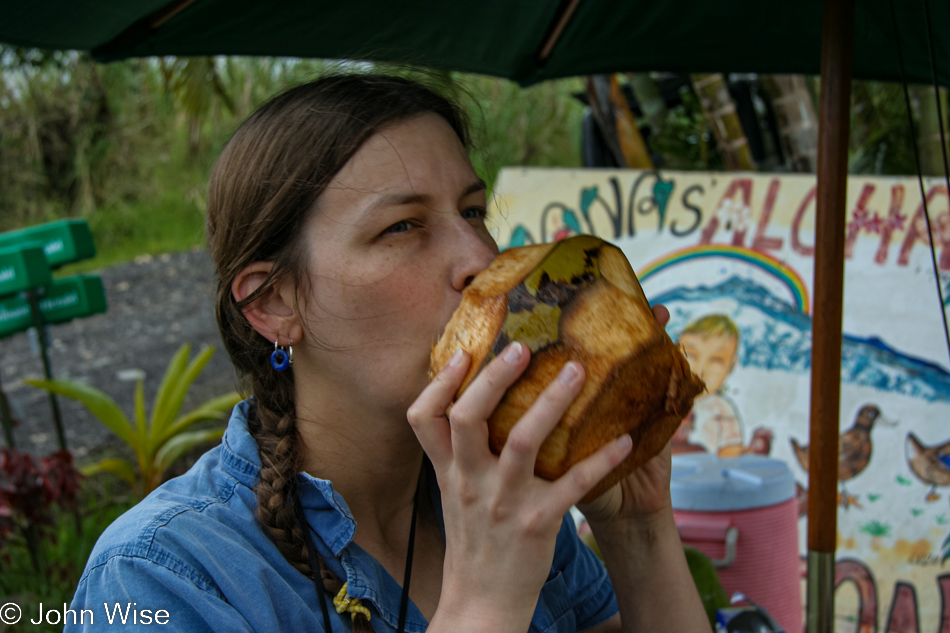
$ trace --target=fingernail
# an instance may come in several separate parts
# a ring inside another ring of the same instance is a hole
[[[626,450],[632,446],[632,437],[628,434],[624,434],[616,440],[618,447],[623,450]]]
[[[522,357],[523,351],[522,344],[515,342],[510,344],[505,352],[503,357],[506,362],[514,364]]]
[[[451,368],[459,365],[462,361],[463,353],[462,349],[457,349],[451,358],[448,364]]]
[[[562,369],[559,374],[558,378],[561,383],[565,385],[570,385],[575,381],[579,374],[578,370],[574,362],[568,362]]]

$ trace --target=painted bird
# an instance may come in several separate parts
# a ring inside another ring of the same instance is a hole
[[[766,456],[770,455],[771,446],[774,436],[770,429],[759,427],[753,430],[751,439],[748,446],[743,448],[742,454],[756,454]]]
[[[926,501],[931,502],[937,501],[940,497],[935,492],[936,486],[950,486],[950,440],[936,446],[924,446],[913,432],[908,432],[905,442],[905,448],[907,463],[915,475],[923,482],[932,485],[926,497]]]
[[[718,452],[718,456],[723,457],[734,457],[747,454],[756,454],[766,456],[770,455],[771,446],[774,436],[771,430],[764,427],[757,427],[753,432],[748,446],[744,446],[739,444],[722,447]]]
[[[871,430],[877,421],[891,426],[895,425],[881,417],[880,409],[874,405],[869,404],[861,407],[856,415],[854,423],[851,428],[839,436],[838,479],[841,483],[841,494],[840,503],[846,508],[852,505],[858,505],[856,497],[848,495],[844,483],[861,473],[868,465],[872,453]],[[807,471],[809,462],[808,446],[802,446],[792,437],[791,442],[794,454],[802,468]]]

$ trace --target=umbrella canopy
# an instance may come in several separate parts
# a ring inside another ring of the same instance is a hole
[[[594,0],[480,0],[473,2],[438,0],[349,0],[345,2],[316,2],[309,0],[90,0],[41,0],[5,4],[0,25],[0,42],[26,47],[87,50],[103,61],[139,56],[266,55],[401,62],[506,77],[525,85],[560,77],[624,71],[819,73],[822,20],[822,0],[777,3],[769,0],[676,0],[645,2]],[[856,5],[853,77],[899,81],[894,30],[889,0],[862,0]],[[926,19],[923,0],[894,0],[909,82],[932,81],[926,36]],[[950,33],[943,26],[950,24],[950,5],[934,2],[930,18],[935,26],[937,59],[944,61],[940,82],[950,84]]]

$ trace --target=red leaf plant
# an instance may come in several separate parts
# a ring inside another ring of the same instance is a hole
[[[42,458],[38,461],[28,454],[9,448],[2,448],[0,452],[0,551],[11,534],[18,532],[23,536],[34,557],[37,538],[43,536],[54,524],[52,511],[54,504],[66,509],[75,509],[79,485],[82,475],[73,465],[72,454],[68,451],[58,451]]]

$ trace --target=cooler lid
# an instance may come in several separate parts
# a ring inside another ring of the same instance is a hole
[[[786,501],[795,495],[795,486],[793,474],[785,462],[757,455],[747,455],[731,458],[722,458],[706,453],[678,454],[672,458],[671,496],[674,509],[685,511],[716,511],[745,510],[770,506]]]

